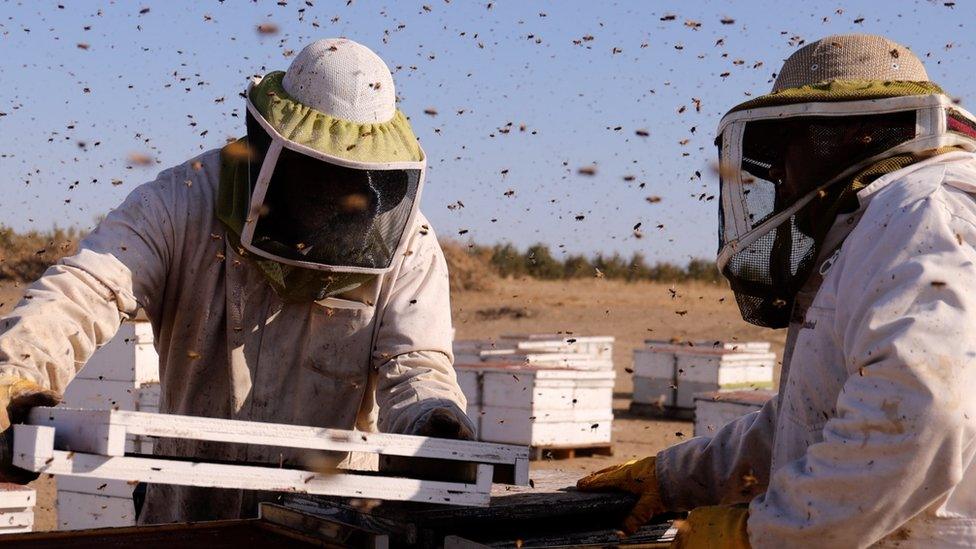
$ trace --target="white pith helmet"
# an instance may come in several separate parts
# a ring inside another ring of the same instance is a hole
[[[389,69],[382,59],[367,47],[351,40],[339,38],[317,40],[303,48],[289,67],[282,81],[282,86],[293,98],[308,107],[338,118],[358,123],[381,123],[391,120],[396,112],[394,83]]]

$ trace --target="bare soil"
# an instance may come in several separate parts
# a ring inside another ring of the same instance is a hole
[[[617,375],[615,386],[613,435],[614,455],[534,462],[532,468],[557,469],[579,475],[637,457],[646,457],[690,437],[692,432],[692,422],[652,419],[632,416],[628,412],[632,388],[630,369],[633,350],[641,347],[646,339],[690,341],[728,341],[769,340],[780,357],[786,332],[762,329],[742,321],[732,293],[725,286],[700,283],[670,284],[651,282],[627,282],[594,278],[568,281],[544,281],[532,279],[495,280],[490,290],[454,292],[451,300],[457,339],[487,338],[512,333],[562,333],[578,335],[611,335],[615,337],[614,364]],[[497,311],[511,311],[509,315],[498,315]]]
[[[785,337],[784,331],[769,331],[744,323],[740,318],[731,292],[723,286],[693,283],[675,285],[649,282],[631,283],[593,278],[567,281],[494,279],[487,289],[455,291],[452,300],[456,337],[462,339],[488,338],[510,333],[562,333],[576,335],[611,335],[616,338],[614,360],[617,375],[614,404],[615,418],[613,429],[614,455],[533,462],[533,468],[562,470],[577,475],[636,457],[648,456],[691,436],[691,422],[650,419],[630,416],[627,412],[632,384],[630,373],[632,350],[642,346],[645,339],[694,341],[741,340],[770,340],[780,355]],[[38,530],[54,529],[56,522],[54,478],[42,478],[32,484],[38,492],[38,506],[35,510],[35,525]],[[0,284],[0,314],[10,311],[22,294],[25,285]]]

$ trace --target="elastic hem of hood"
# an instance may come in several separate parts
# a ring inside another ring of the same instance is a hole
[[[934,82],[924,81],[837,80],[833,80],[816,84],[784,89],[749,100],[732,108],[729,113],[755,108],[803,103],[855,101],[919,95],[945,94],[944,90]]]
[[[249,98],[260,113],[274,129],[286,139],[299,144],[344,160],[381,163],[424,160],[423,152],[406,116],[398,109],[389,121],[377,123],[359,123],[335,117],[306,106],[290,96],[283,86],[284,71],[273,71],[252,87]]]

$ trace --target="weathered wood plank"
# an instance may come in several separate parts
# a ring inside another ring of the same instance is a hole
[[[11,483],[0,483],[0,510],[5,509],[15,509],[33,507],[36,503],[36,491],[29,487]]]
[[[14,465],[36,472],[81,477],[202,487],[262,490],[403,501],[415,501],[441,504],[483,506],[488,505],[492,474],[492,465],[478,463],[476,483],[466,483],[351,474],[319,474],[303,470],[145,458],[105,456],[54,449],[54,427],[16,424],[14,436]]]
[[[528,458],[528,448],[521,446],[441,439],[427,437],[351,431],[303,426],[115,410],[77,410],[61,408],[36,408],[31,411],[29,424],[55,426],[59,429],[75,429],[79,425],[107,424],[124,426],[124,434],[212,441],[347,452],[365,452],[387,455],[451,460],[514,466],[517,460]],[[526,483],[528,478],[516,478],[516,483]]]

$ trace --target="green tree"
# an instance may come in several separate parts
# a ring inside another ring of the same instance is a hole
[[[627,269],[626,279],[631,282],[641,280],[649,280],[650,270],[646,262],[645,256],[640,252],[634,252]]]
[[[570,255],[563,261],[563,277],[568,279],[573,278],[584,278],[594,276],[594,267],[589,259],[582,255]]]
[[[498,274],[504,277],[512,276],[517,277],[526,274],[525,258],[517,248],[508,242],[504,244],[496,244],[493,248],[490,261],[491,266],[495,269]]]
[[[526,261],[526,268],[529,275],[541,279],[556,279],[561,278],[564,270],[563,266],[560,261],[553,257],[547,245],[539,243],[532,246],[528,249],[525,257]]]
[[[717,268],[716,264],[712,261],[700,258],[696,258],[689,261],[687,268],[687,274],[689,279],[713,283],[719,283],[722,279],[721,274]]]

